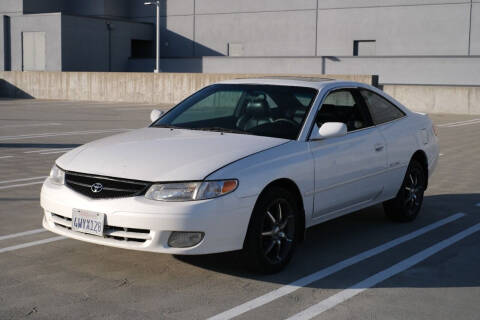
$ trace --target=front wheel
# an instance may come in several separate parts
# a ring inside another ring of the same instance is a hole
[[[394,199],[384,202],[384,209],[387,217],[394,221],[405,222],[413,221],[417,216],[421,208],[423,202],[424,192],[426,188],[427,176],[425,169],[417,160],[413,159],[410,163],[403,181],[401,188]]]
[[[277,272],[284,268],[288,263],[292,256],[297,243],[298,206],[295,197],[287,190],[277,187],[273,187],[262,194],[254,209],[246,238],[244,249],[244,253],[246,254],[249,266],[258,271],[265,273],[272,273]]]

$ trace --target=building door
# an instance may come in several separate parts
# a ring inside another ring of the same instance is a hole
[[[46,36],[45,32],[22,32],[22,71],[45,71],[46,63],[46,49],[45,42]]]

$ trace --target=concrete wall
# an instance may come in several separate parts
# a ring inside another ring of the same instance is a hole
[[[227,55],[229,42],[243,46],[243,56],[348,56],[353,54],[353,40],[376,40],[376,55],[474,55],[480,53],[480,0],[295,0],[161,0],[162,28],[162,56],[167,57],[182,57]],[[132,19],[154,23],[155,6],[144,6],[143,1],[126,0],[1,0],[0,13],[10,11],[29,13],[61,11],[68,14]]]
[[[51,13],[63,11],[67,8],[67,4],[65,0],[23,0],[23,14],[42,13]]]
[[[104,0],[104,15],[108,17],[113,17],[126,18],[130,17],[130,4],[133,3],[137,5],[144,5],[143,2],[145,1],[141,1],[121,0]]]
[[[256,72],[265,73],[284,73],[317,74],[327,73],[334,74],[379,74],[381,84],[413,84],[454,85],[480,85],[480,57],[450,56],[422,57],[418,56],[408,57],[393,57],[389,56],[377,57],[366,57],[330,56],[328,57],[279,57],[275,58],[245,57],[204,57],[198,60],[199,66],[191,65],[201,72],[214,73],[236,73],[243,72],[252,73]],[[161,69],[167,71],[173,71],[176,67],[171,64],[183,65],[182,60],[167,60],[164,64],[167,68]]]
[[[0,97],[23,98],[54,99],[86,101],[117,101],[137,103],[163,103],[172,104],[180,101],[192,93],[209,84],[220,81],[233,78],[263,76],[262,74],[211,74],[165,73],[160,74],[146,73],[110,73],[88,72],[0,72]],[[480,114],[480,87],[401,85],[384,85],[384,91],[388,93],[414,111],[433,113]],[[372,76],[350,75],[324,75],[325,77],[372,83]]]
[[[167,17],[180,16],[190,16],[194,15],[194,11],[195,5],[193,4],[199,1],[197,0],[161,0],[161,17],[169,16]],[[141,21],[155,23],[156,8],[153,6],[144,6],[144,1],[140,1],[130,0],[131,1],[129,10],[131,18]]]
[[[167,58],[161,60],[160,69],[161,67],[162,72],[187,73],[201,73],[203,70],[203,65],[202,58]],[[128,71],[133,72],[151,72],[155,69],[156,63],[155,58],[150,58],[148,59],[129,59],[129,66]],[[216,73],[222,73],[221,71]]]
[[[126,18],[130,17],[130,11],[131,5],[140,6],[144,6],[143,1],[127,0],[23,0],[23,12],[24,14],[43,13],[63,12],[63,13],[80,15],[102,17],[107,17]],[[1,0],[4,1],[12,1],[10,0]]]
[[[67,71],[108,71],[109,65],[108,34],[107,26],[104,20],[98,19],[88,19],[76,16],[62,15],[62,55],[63,57],[62,70]]]
[[[61,13],[52,13],[50,14],[25,15],[11,16],[11,58],[12,70],[22,71],[22,32],[38,31],[46,33],[46,69],[52,71],[62,71],[62,59],[61,26]]]
[[[469,33],[470,3],[461,3],[434,5],[418,5],[387,7],[372,7],[348,9],[327,9],[318,11],[318,25],[317,54],[322,55],[352,55],[354,40],[376,40],[376,55],[468,55]],[[333,26],[334,32],[330,32]]]
[[[9,33],[8,29],[9,28],[5,29],[4,19],[9,19],[9,16],[17,16],[21,14],[23,10],[23,0],[0,0],[0,71],[5,70],[5,61],[6,57],[5,53],[5,41],[9,41]],[[9,56],[9,53],[6,54]]]
[[[315,56],[315,11],[304,11],[265,12],[238,14],[232,14],[198,15],[195,19],[195,42],[202,46],[195,49],[195,56],[216,55],[228,55],[228,43],[237,43],[243,46],[243,56]]]
[[[469,114],[480,115],[480,86],[472,87],[440,86],[420,86],[398,85],[386,85],[383,90],[392,96],[412,110],[420,112],[433,113]]]
[[[476,27],[480,20],[480,0],[474,0],[313,0],[164,0],[162,4],[162,15],[166,15],[166,20],[163,24],[165,33],[177,33],[194,44],[193,56],[227,55],[227,43],[241,43],[244,47],[243,56],[304,56],[353,55],[353,40],[376,40],[376,55],[469,55],[469,47],[476,48],[480,45],[480,28]],[[153,22],[154,10],[134,3],[132,17]],[[170,51],[178,51],[178,56],[187,56],[192,50],[181,43],[176,48],[176,43],[169,41],[170,50],[166,49],[166,57],[171,57]],[[472,25],[470,28],[470,14],[472,18]]]
[[[3,14],[21,14],[23,10],[23,0],[1,0],[0,3],[0,13]]]
[[[62,41],[63,71],[118,71],[116,72],[128,71],[128,60],[131,54],[131,39],[146,40],[151,40],[154,36],[154,27],[150,24],[139,23],[117,20],[109,20],[66,15],[62,15]]]
[[[480,0],[279,0],[164,0],[162,4],[162,31],[161,50],[166,71],[210,72],[214,73],[223,72],[300,73],[379,74],[384,83],[450,85],[480,85]],[[353,58],[354,40],[376,40],[373,56]],[[154,9],[135,4],[133,17],[154,22]],[[229,43],[236,45],[243,57],[232,60],[223,60],[228,53]],[[204,59],[192,63],[195,57]],[[187,60],[173,60],[181,56]]]
[[[90,72],[0,72],[0,96],[16,98],[58,99],[67,100],[100,101],[119,101],[141,103],[176,103],[203,87],[216,82],[229,79],[262,76],[261,74],[203,74],[181,73],[112,73]],[[372,76],[352,75],[328,75],[328,77],[362,82],[367,83],[372,83]]]
[[[480,85],[480,0],[236,0],[161,0],[161,52],[165,71],[186,72],[231,73],[241,72],[256,73],[296,73],[379,74],[384,83],[408,84],[459,85]],[[151,70],[151,60],[129,61],[131,37],[154,40],[153,24],[148,27],[128,27],[121,22],[113,22],[117,27],[112,30],[112,49],[108,51],[108,37],[104,22],[93,22],[88,18],[63,18],[62,43],[46,43],[53,50],[62,45],[62,61],[47,63],[47,70],[60,70],[59,65],[70,71],[108,71],[110,52],[114,52],[110,63],[112,71]],[[154,22],[155,6],[145,6],[141,0],[0,0],[0,11],[10,11],[14,14],[58,10],[68,14],[90,16],[98,18]],[[373,56],[353,58],[353,40],[376,40]],[[55,23],[31,17],[30,31],[46,31],[48,40],[57,36],[48,32]],[[22,60],[17,49],[21,43],[12,35],[12,59]],[[229,52],[229,44],[235,45],[240,58],[222,61]],[[12,64],[13,70],[20,70],[19,64]],[[3,52],[0,47],[0,61],[4,61]],[[59,55],[48,55],[51,61]]]
[[[90,16],[104,16],[105,12],[104,4],[104,0],[65,0],[65,13],[72,14]]]
[[[150,24],[124,20],[94,17],[75,16],[58,13],[47,13],[45,14],[20,15],[10,16],[11,52],[11,70],[22,71],[22,32],[33,31],[46,33],[46,71],[116,71],[120,72],[128,70],[128,60],[131,54],[131,39],[154,41],[154,26]],[[2,19],[0,29],[0,70],[5,70],[4,65],[5,58],[3,49],[5,36],[3,23]],[[86,1],[83,10],[93,10],[89,12],[105,13],[102,6],[94,6],[95,2],[91,2],[91,8]],[[56,1],[44,2],[44,10],[50,4],[54,9]],[[70,2],[68,6],[80,5],[76,2]],[[111,13],[118,14],[122,12],[111,9]],[[106,24],[111,26],[110,32]],[[30,5],[27,0],[24,5]],[[110,8],[114,7],[111,2]]]
[[[473,55],[480,55],[480,1],[476,0],[472,2],[472,10],[471,33],[471,41],[470,54]]]

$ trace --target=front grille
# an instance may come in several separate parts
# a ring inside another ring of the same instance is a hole
[[[114,198],[129,197],[143,195],[151,184],[148,182],[140,181],[106,177],[70,172],[66,172],[65,177],[65,184],[72,189],[88,197],[95,199],[101,199]],[[99,192],[92,191],[92,186],[96,184],[101,184],[101,190],[93,189]]]
[[[143,243],[151,239],[150,230],[146,229],[130,228],[106,225],[105,223],[103,233],[103,238],[124,242]],[[72,231],[72,219],[64,216],[53,213],[51,213],[51,217],[56,227],[71,231]],[[90,236],[98,237],[94,235]]]

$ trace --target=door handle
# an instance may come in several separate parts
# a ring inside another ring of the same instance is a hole
[[[375,146],[375,150],[376,152],[380,152],[384,149],[384,145],[382,144],[376,144]]]

